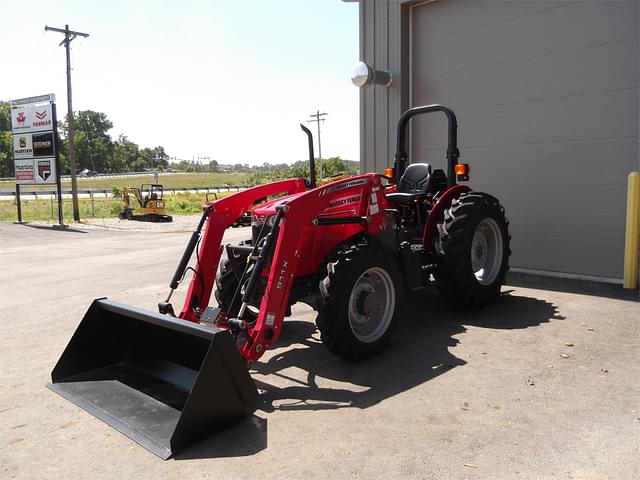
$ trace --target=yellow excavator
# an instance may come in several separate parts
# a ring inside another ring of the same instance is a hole
[[[119,219],[153,222],[172,222],[172,217],[166,214],[166,210],[163,195],[163,185],[159,184],[142,184],[140,188],[136,187],[124,187],[122,191],[123,210],[119,214]],[[137,207],[132,206],[131,197],[135,198],[138,205]]]

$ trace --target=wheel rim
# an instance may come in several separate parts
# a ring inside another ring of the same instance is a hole
[[[484,218],[477,226],[473,236],[470,255],[472,268],[474,274],[478,282],[482,285],[490,285],[495,281],[501,269],[503,253],[503,241],[501,231],[497,222],[491,218]]]
[[[352,332],[359,341],[366,343],[374,342],[383,336],[387,330],[393,318],[395,307],[395,291],[392,279],[385,269],[373,267],[366,270],[355,283],[349,299],[349,322]]]

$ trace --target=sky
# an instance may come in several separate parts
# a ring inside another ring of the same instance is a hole
[[[66,68],[62,34],[44,31],[45,25],[89,33],[90,37],[73,40],[71,57],[74,110],[104,111],[115,127],[109,132],[114,140],[122,133],[141,147],[163,146],[170,156],[185,159],[208,157],[222,163],[288,163],[307,158],[307,138],[300,130],[300,122],[310,127],[317,138],[316,124],[305,123],[316,110],[328,113],[321,125],[322,156],[359,160],[359,92],[350,82],[350,74],[358,59],[358,5],[337,0],[139,0],[57,0],[24,0],[3,3],[0,61],[0,100],[7,100],[55,92],[60,118],[66,111]]]

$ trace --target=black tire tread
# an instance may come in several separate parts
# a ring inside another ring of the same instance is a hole
[[[496,198],[488,194],[480,192],[468,192],[463,194],[452,202],[451,206],[445,212],[443,221],[438,227],[440,235],[440,259],[436,277],[440,289],[448,303],[465,308],[481,307],[492,302],[499,296],[501,287],[505,282],[506,274],[509,268],[508,261],[511,252],[509,248],[510,238],[508,231],[508,221],[505,215],[505,210]],[[494,282],[490,285],[481,285],[471,271],[470,250],[470,242],[477,225],[485,217],[490,217],[496,220],[503,234],[504,261]]]
[[[377,248],[367,245],[360,245],[342,249],[337,253],[337,260],[327,263],[327,274],[320,283],[320,290],[322,301],[318,309],[316,323],[321,335],[321,340],[332,353],[343,359],[351,361],[361,361],[378,354],[386,348],[397,323],[397,313],[399,297],[398,292],[398,276],[393,263],[386,259],[386,255]],[[363,271],[373,266],[382,266],[391,274],[396,292],[396,311],[387,331],[383,336],[374,342],[366,344],[358,340],[353,333],[350,326],[347,312],[349,299],[354,283],[359,277]]]

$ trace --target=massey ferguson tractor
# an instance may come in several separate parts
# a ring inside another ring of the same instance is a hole
[[[360,361],[382,352],[389,343],[405,294],[435,284],[449,302],[462,307],[479,307],[496,299],[504,282],[510,253],[508,223],[498,199],[457,183],[469,179],[469,166],[458,162],[457,127],[455,113],[440,104],[413,108],[401,115],[397,128],[397,149],[393,169],[350,177],[316,186],[312,134],[304,127],[309,143],[310,179],[291,179],[258,186],[206,204],[171,281],[169,294],[156,313],[101,298],[93,302],[53,371],[50,388],[165,459],[188,444],[250,414],[256,409],[257,390],[247,370],[278,340],[292,305],[302,301],[317,310],[317,324],[323,344],[334,354],[348,361]],[[405,146],[407,124],[413,116],[434,112],[444,113],[448,122],[447,169],[434,169],[426,163],[409,163]],[[222,245],[224,231],[249,210],[252,218],[251,237],[237,244]],[[178,313],[170,302],[173,291],[184,281],[186,271],[192,272],[184,304]],[[210,306],[215,285],[215,304]]]

